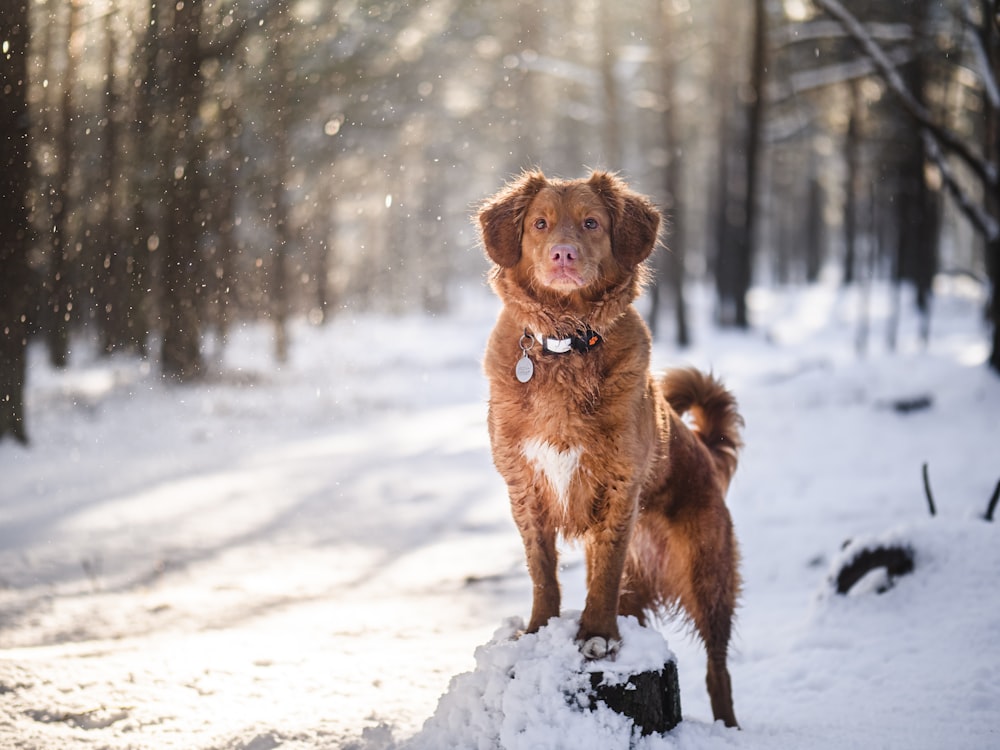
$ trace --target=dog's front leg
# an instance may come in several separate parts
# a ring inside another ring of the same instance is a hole
[[[520,531],[525,550],[528,568],[533,584],[533,601],[531,617],[526,632],[533,633],[546,624],[551,618],[559,615],[561,596],[557,573],[558,555],[556,541],[556,530],[546,515],[529,496],[516,496],[512,493],[511,500],[514,519]]]
[[[612,494],[599,503],[603,512],[585,536],[587,571],[587,597],[577,636],[584,657],[595,659],[613,656],[621,646],[617,620],[618,605],[625,559],[638,511],[637,500],[628,492],[616,496]]]

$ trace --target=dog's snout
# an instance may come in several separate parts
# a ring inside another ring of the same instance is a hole
[[[559,265],[563,265],[575,263],[578,259],[579,252],[575,246],[567,244],[556,244],[550,250],[550,257],[551,261]]]

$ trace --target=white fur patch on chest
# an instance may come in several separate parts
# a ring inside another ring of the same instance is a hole
[[[577,446],[563,450],[559,450],[549,443],[537,438],[532,438],[524,442],[523,449],[523,454],[536,470],[545,476],[556,495],[560,505],[565,509],[568,502],[569,487],[574,475],[579,467],[580,458],[583,452],[582,447]]]

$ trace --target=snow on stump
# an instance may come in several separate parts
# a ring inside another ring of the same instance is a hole
[[[871,589],[878,593],[884,593],[891,588],[896,578],[914,571],[914,550],[909,544],[897,541],[862,540],[846,542],[839,557],[835,562],[834,573],[830,576],[838,594],[847,594],[857,587],[866,590]],[[867,581],[867,586],[856,586],[863,581]]]
[[[476,670],[454,677],[431,718],[406,748],[436,750],[445,747],[516,750],[542,750],[546,748],[599,747],[605,750],[635,746],[643,735],[666,732],[681,721],[676,660],[659,632],[639,625],[634,618],[618,618],[623,645],[614,660],[585,661],[575,641],[579,614],[555,618],[536,633],[517,636],[524,626],[519,617],[506,621],[490,642],[475,650]]]

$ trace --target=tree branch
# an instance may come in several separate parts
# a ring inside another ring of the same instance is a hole
[[[922,466],[922,473],[924,488],[928,503],[930,514],[932,517],[936,515],[936,509],[931,490],[929,478],[928,463],[924,462]]]
[[[995,510],[997,505],[1000,500],[1000,482],[999,480],[990,499],[988,505],[984,518],[987,522],[992,522]]]
[[[849,34],[838,21],[814,20],[802,23],[791,23],[772,29],[769,35],[772,49],[777,49],[799,43],[845,37]],[[910,41],[913,37],[912,27],[904,23],[893,24],[887,23],[868,23],[863,26],[871,37],[884,42],[897,41]]]
[[[938,168],[945,186],[962,212],[982,235],[987,242],[992,242],[1000,236],[1000,224],[980,205],[970,198],[967,191],[961,185],[941,151],[937,141],[924,129],[923,136],[926,152]]]
[[[787,85],[770,83],[767,101],[775,103],[818,89],[850,82],[868,77],[877,71],[869,58],[858,58],[853,60],[817,68],[810,68],[798,71],[789,75]],[[894,67],[904,65],[914,59],[909,49],[899,48],[888,55]]]
[[[1000,88],[989,63],[986,41],[986,28],[975,21],[973,11],[970,0],[963,0],[963,20],[967,26],[966,35],[970,38],[973,52],[983,83],[985,94],[991,108],[995,110],[1000,109]]]
[[[990,192],[996,192],[998,185],[996,170],[985,160],[971,151],[963,140],[951,131],[935,122],[928,110],[914,97],[884,51],[867,32],[862,24],[837,0],[814,0],[815,4],[837,19],[852,38],[872,60],[882,77],[898,98],[905,111],[932,135],[938,143],[964,161]]]

